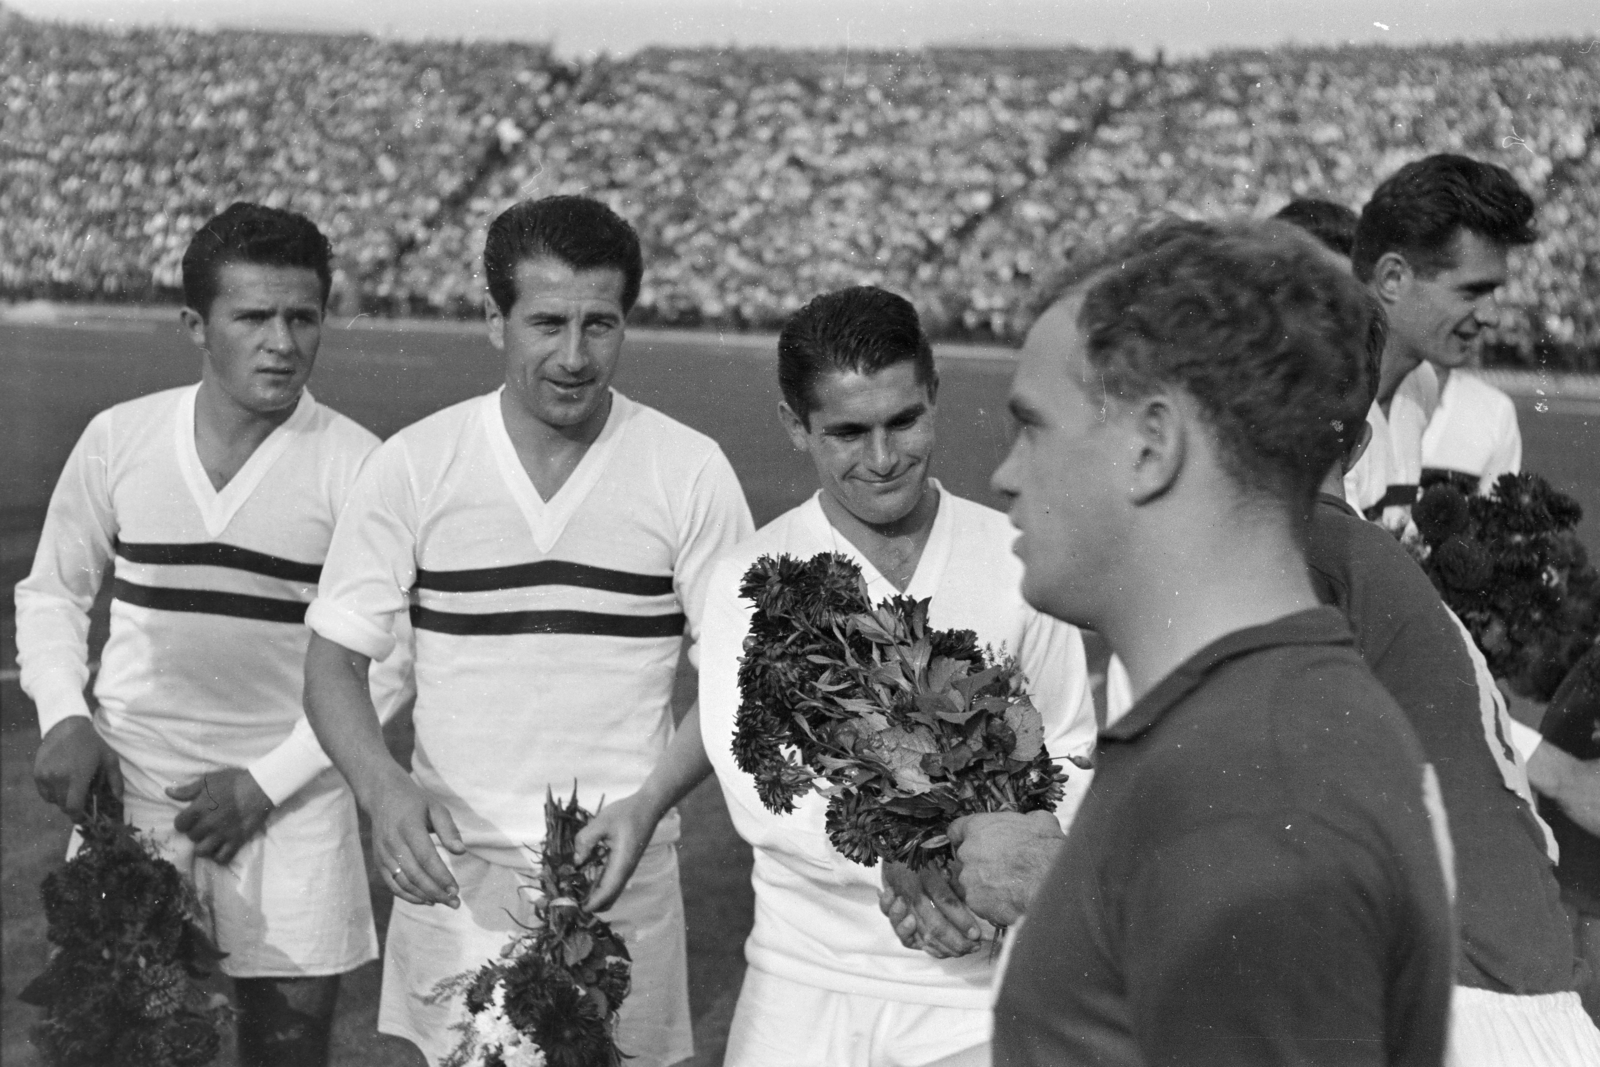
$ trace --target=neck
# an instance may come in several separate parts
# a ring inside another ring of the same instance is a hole
[[[500,393],[500,409],[509,434],[519,449],[526,448],[539,455],[554,456],[575,450],[582,451],[596,440],[606,425],[613,401],[612,395],[608,392],[603,401],[590,416],[579,423],[568,425],[552,425],[529,414],[516,400],[508,388]]]
[[[1212,515],[1210,519],[1135,532],[1125,558],[1139,560],[1139,566],[1122,568],[1110,587],[1117,591],[1103,619],[1093,621],[1125,665],[1136,697],[1140,697],[1197,652],[1230,633],[1267,623],[1318,604],[1302,552],[1285,518],[1249,509]]]
[[[288,420],[298,408],[298,401],[281,409],[264,413],[251,411],[239,405],[204,377],[196,394],[195,409],[196,430],[205,438],[216,442],[230,450],[256,447],[278,427]]]
[[[940,494],[930,483],[925,482],[917,504],[904,516],[890,523],[876,524],[861,520],[825,491],[819,497],[825,517],[832,527],[862,553],[887,580],[903,591],[914,574],[938,511]]]
[[[1380,367],[1380,375],[1376,399],[1381,408],[1387,413],[1390,403],[1403,380],[1422,362],[1420,358],[1401,350],[1394,338],[1391,337],[1384,351]]]

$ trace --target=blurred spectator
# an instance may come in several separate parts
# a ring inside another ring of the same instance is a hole
[[[477,259],[486,221],[514,198],[583,190],[612,204],[639,227],[651,267],[635,315],[640,322],[771,329],[818,291],[877,282],[912,297],[933,333],[1011,339],[1037,273],[1159,211],[1194,217],[1266,213],[1297,197],[1360,203],[1403,162],[1444,150],[1502,163],[1536,196],[1543,237],[1516,257],[1492,360],[1600,369],[1600,52],[1575,41],[1230,53],[1152,64],[1115,51],[946,49],[891,53],[649,49],[630,57],[563,63],[544,46],[162,29],[112,31],[12,17],[0,42],[0,298],[153,299],[175,292],[179,254],[199,221],[236,198],[290,206],[315,218],[337,246],[341,310],[440,315],[476,314],[484,297]]]

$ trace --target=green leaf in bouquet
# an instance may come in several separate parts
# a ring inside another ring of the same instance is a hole
[[[562,945],[563,959],[568,967],[574,967],[587,959],[594,946],[594,939],[585,930],[575,930],[562,939]]]
[[[1010,754],[1012,759],[1024,762],[1032,761],[1043,749],[1044,731],[1041,716],[1028,697],[1022,696],[1004,708],[1004,720],[1014,735],[1015,741]]]

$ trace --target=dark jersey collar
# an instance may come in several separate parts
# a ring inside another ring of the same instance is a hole
[[[1209,674],[1227,662],[1261,650],[1289,645],[1328,645],[1354,648],[1354,639],[1345,616],[1335,608],[1324,606],[1297,612],[1263,625],[1243,629],[1224,636],[1199,651],[1170,673],[1145,695],[1122,717],[1102,731],[1102,738],[1129,742],[1150,728],[1170,709],[1182,701],[1203,684]]]
[[[1319,493],[1317,499],[1319,504],[1330,506],[1355,518],[1364,520],[1362,515],[1344,498],[1326,493]]]

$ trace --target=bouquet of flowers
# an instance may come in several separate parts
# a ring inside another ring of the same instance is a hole
[[[604,868],[605,856],[597,853],[582,864],[575,862],[574,838],[592,816],[578,804],[575,795],[564,804],[546,796],[546,838],[537,873],[536,925],[512,940],[495,959],[475,971],[444,980],[433,993],[437,1001],[464,995],[468,1016],[456,1027],[462,1034],[459,1044],[445,1062],[445,1067],[620,1067],[623,1057],[614,1040],[618,1009],[631,988],[631,959],[623,942],[606,923],[582,905]]]
[[[1447,478],[1427,488],[1412,510],[1417,536],[1406,543],[1449,605],[1460,616],[1487,659],[1491,672],[1523,696],[1546,702],[1600,632],[1600,581],[1573,529],[1583,514],[1578,504],[1534,473],[1501,475],[1489,495],[1468,495]]]
[[[981,651],[971,630],[932,630],[927,623],[929,601],[896,596],[872,608],[859,568],[844,555],[826,553],[802,562],[787,556],[760,558],[745,575],[740,594],[756,605],[739,672],[741,698],[732,750],[739,768],[754,777],[763,805],[777,813],[794,811],[794,799],[813,788],[828,798],[826,825],[830,840],[845,857],[871,867],[879,858],[918,868],[952,859],[946,827],[961,815],[985,812],[1052,810],[1062,797],[1065,776],[1044,748],[1042,719],[1024,691],[1024,679],[1014,660]]]
[[[45,970],[22,991],[19,999],[43,1009],[43,1019],[31,1030],[32,1041],[49,1067],[194,1067],[211,1062],[221,1047],[220,1029],[232,1014],[224,995],[204,993],[192,979],[205,976],[221,954],[197,924],[198,907],[192,888],[175,868],[123,820],[122,803],[98,778],[79,828],[83,846],[71,860],[45,877],[41,888],[49,941],[55,946]]]

